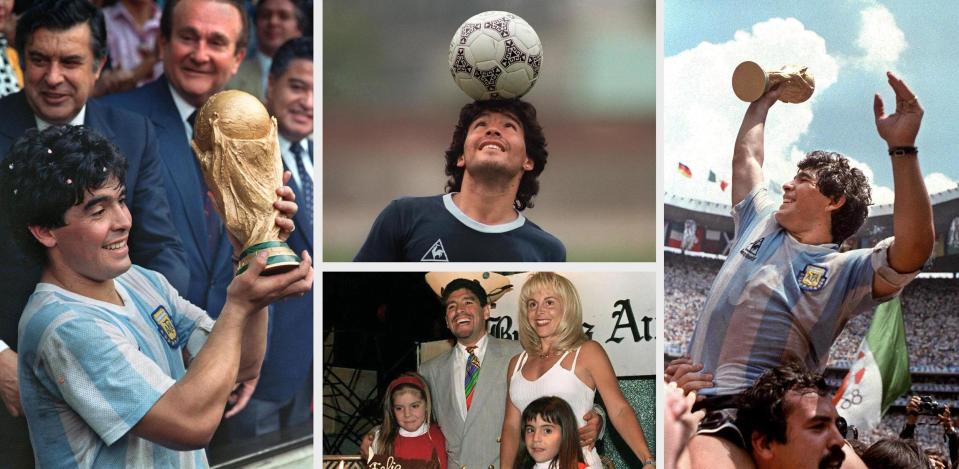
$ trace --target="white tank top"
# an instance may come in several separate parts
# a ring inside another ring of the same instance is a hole
[[[522,412],[528,405],[538,398],[546,396],[555,396],[563,399],[571,406],[579,428],[586,424],[583,418],[592,408],[596,391],[585,384],[574,373],[580,348],[576,348],[571,369],[565,369],[561,365],[570,351],[565,352],[555,364],[537,380],[531,381],[525,378],[522,373],[522,369],[529,357],[525,351],[521,353],[512,374],[510,382],[509,396],[514,406]],[[583,450],[587,465],[591,468],[601,468],[601,462],[595,447],[589,451]]]

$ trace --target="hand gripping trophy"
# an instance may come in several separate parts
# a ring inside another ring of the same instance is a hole
[[[279,230],[274,221],[278,213],[272,204],[277,200],[276,189],[282,185],[282,165],[277,135],[277,124],[258,99],[242,91],[227,90],[210,97],[197,113],[194,137],[191,144],[199,162],[206,184],[213,194],[216,207],[223,218],[228,231],[242,246],[236,275],[245,271],[253,257],[262,250],[268,250],[268,259],[264,274],[282,273],[296,267],[301,260],[285,242],[279,240]]]
[[[732,82],[733,89],[737,97],[746,102],[752,102],[758,100],[769,88],[781,83],[782,91],[779,100],[788,103],[802,103],[811,97],[815,88],[815,82],[814,78],[807,68],[796,65],[787,65],[778,70],[772,71],[764,71],[756,62],[746,61],[738,65],[733,73]]]

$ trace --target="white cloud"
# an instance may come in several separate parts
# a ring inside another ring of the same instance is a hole
[[[874,5],[865,8],[860,12],[861,26],[856,42],[857,46],[863,50],[864,54],[858,61],[858,65],[868,70],[881,71],[893,69],[901,54],[908,46],[903,32],[898,26],[893,15],[886,7],[879,5]]]
[[[730,191],[720,191],[719,185],[706,182],[711,170],[721,179],[730,180],[733,144],[747,104],[735,97],[731,88],[731,73],[741,61],[751,60],[768,69],[776,69],[783,65],[796,64],[808,66],[816,81],[816,91],[810,100],[801,104],[777,103],[770,111],[765,134],[765,176],[777,185],[795,173],[794,161],[795,144],[808,128],[813,118],[811,104],[830,86],[836,82],[840,66],[836,59],[827,52],[825,40],[795,19],[775,18],[753,25],[750,31],[737,31],[732,40],[719,44],[705,42],[664,60],[664,141],[665,187],[670,192],[698,199],[728,203]],[[681,161],[693,171],[693,180],[681,176],[676,169]]]
[[[932,173],[924,178],[928,193],[933,194],[957,188],[957,182],[944,174],[936,172],[937,173]]]

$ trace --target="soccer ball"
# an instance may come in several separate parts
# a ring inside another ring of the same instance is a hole
[[[526,21],[512,13],[499,11],[487,11],[471,17],[459,27],[452,37],[449,52],[449,68],[454,81],[467,95],[476,100],[504,99],[517,98],[528,92],[537,80],[542,62],[542,46],[536,33]]]

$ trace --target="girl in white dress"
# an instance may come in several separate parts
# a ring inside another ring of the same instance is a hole
[[[585,424],[583,417],[591,410],[596,390],[602,394],[609,420],[626,443],[647,469],[654,467],[654,461],[634,411],[623,395],[608,356],[600,344],[587,338],[582,329],[582,308],[577,291],[568,279],[554,273],[542,272],[531,275],[522,288],[519,303],[519,330],[521,343],[525,351],[512,358],[508,370],[509,393],[501,437],[500,462],[503,469],[513,468],[517,449],[523,409],[537,398],[545,396],[559,396],[571,406],[580,427]],[[583,447],[587,465],[590,469],[601,469],[601,461],[593,444]]]

